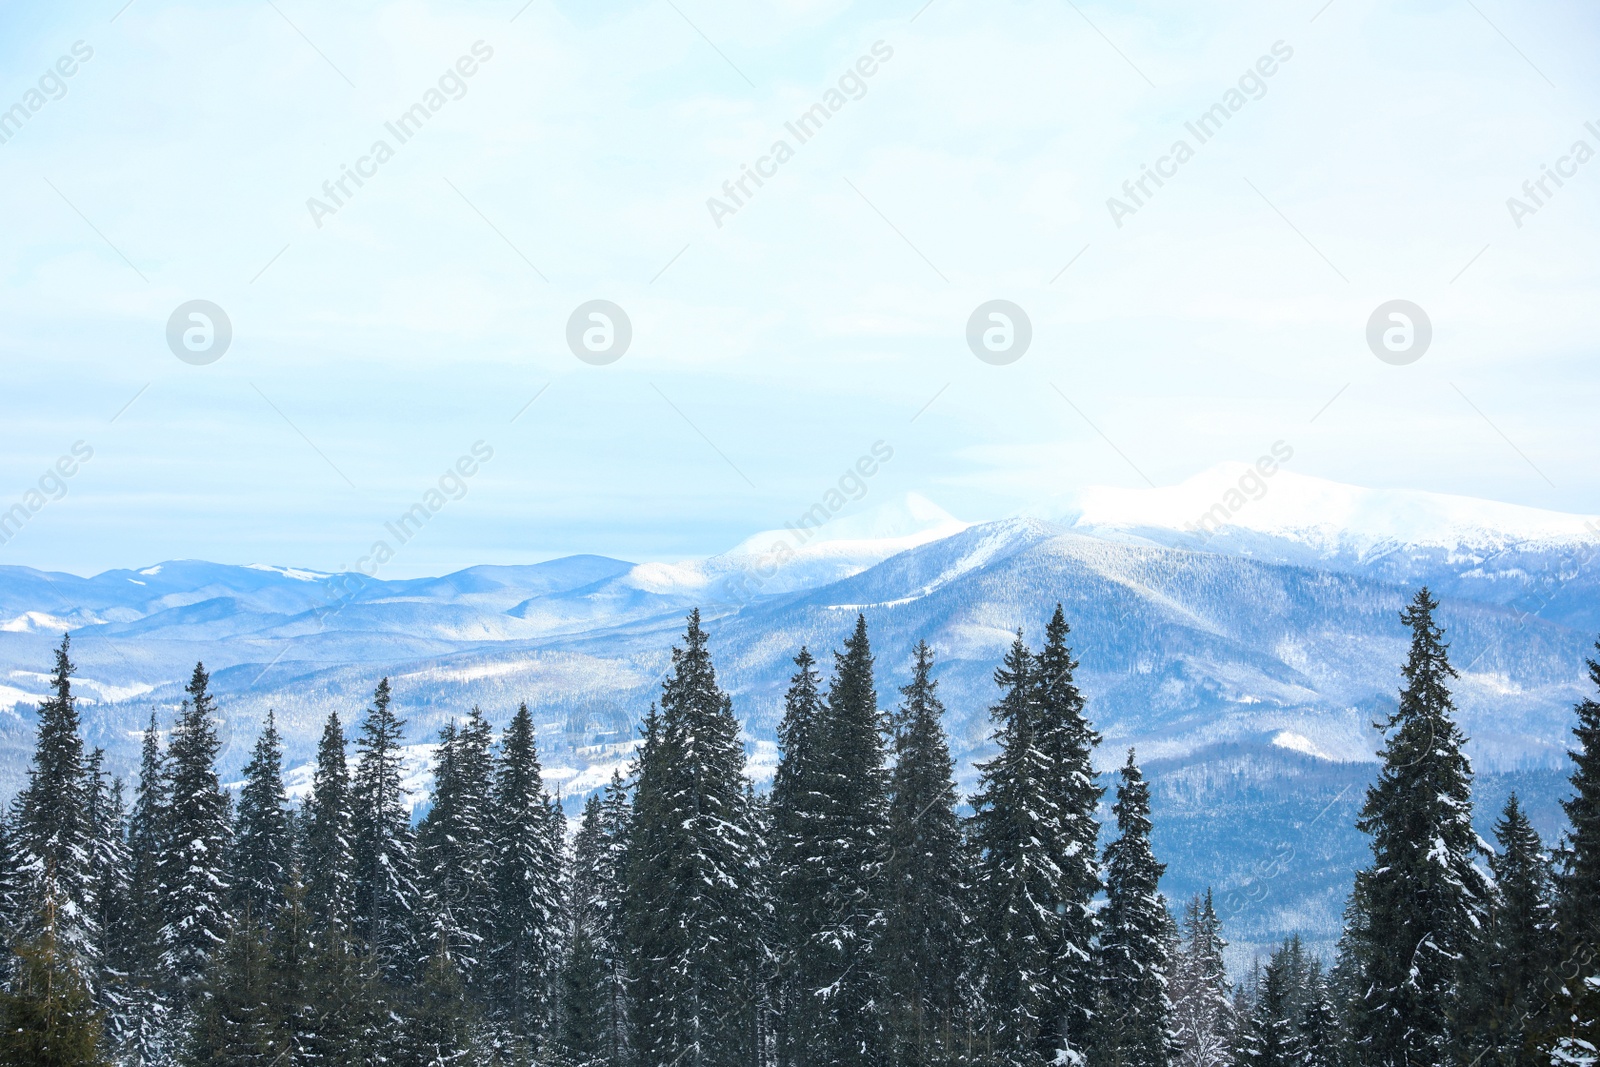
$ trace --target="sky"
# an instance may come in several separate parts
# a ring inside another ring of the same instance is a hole
[[[22,503],[28,520],[0,546],[0,563],[88,573],[178,558],[344,569],[443,479],[437,512],[382,571],[389,578],[592,552],[638,561],[713,554],[803,513],[876,446],[889,450],[852,512],[919,492],[967,521],[1001,517],[1082,486],[1163,486],[1287,442],[1297,472],[1371,487],[1429,489],[1575,512],[1600,512],[1600,378],[1593,299],[1600,276],[1600,14],[1579,0],[1251,0],[1105,3],[1094,0],[769,0],[567,0],[8,3],[0,5],[0,511]],[[623,310],[632,336],[609,363],[569,346],[569,322],[606,331],[583,307],[598,299]],[[1432,339],[1409,363],[1380,360],[1367,335],[1405,326],[1383,308],[1398,299],[1423,310]],[[1023,311],[1032,339],[1016,359],[979,359],[967,335],[1004,326],[980,307],[998,299]],[[192,300],[220,308],[232,330],[226,349],[188,313]]]

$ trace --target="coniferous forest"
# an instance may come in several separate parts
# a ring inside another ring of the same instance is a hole
[[[994,673],[993,754],[969,798],[958,796],[931,649],[917,645],[911,678],[891,707],[879,706],[867,622],[861,617],[829,665],[798,649],[779,728],[781,759],[769,792],[752,788],[734,704],[719,686],[698,612],[691,615],[629,771],[587,801],[574,831],[543,783],[532,717],[524,704],[500,733],[473,707],[439,736],[430,808],[415,824],[400,770],[406,731],[385,678],[364,711],[325,723],[309,797],[292,807],[284,789],[282,744],[269,713],[236,791],[219,782],[216,701],[198,664],[174,721],[149,720],[136,782],[111,777],[80,735],[68,638],[60,643],[28,781],[2,821],[0,907],[7,947],[0,1001],[0,1063],[36,1065],[562,1065],[568,1067],[816,1067],[1085,1064],[1091,1067],[1424,1067],[1448,1064],[1594,1066],[1600,1023],[1600,702],[1578,704],[1566,834],[1543,843],[1513,795],[1485,843],[1473,829],[1472,773],[1453,714],[1448,646],[1425,588],[1400,617],[1412,634],[1401,690],[1360,816],[1372,859],[1354,878],[1337,959],[1321,960],[1292,938],[1243,976],[1224,968],[1225,930],[1210,895],[1169,903],[1158,890],[1164,868],[1152,851],[1149,787],[1131,750],[1113,775],[1095,773],[1097,745],[1060,606],[1032,648],[1021,632]]]

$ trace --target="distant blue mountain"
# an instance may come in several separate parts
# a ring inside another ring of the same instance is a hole
[[[752,775],[771,776],[781,694],[801,644],[820,656],[839,646],[859,611],[869,619],[883,706],[895,703],[915,640],[932,644],[964,789],[988,753],[994,669],[1018,629],[1034,640],[1056,601],[1065,605],[1091,715],[1104,737],[1099,764],[1110,769],[1134,746],[1154,781],[1158,847],[1174,898],[1212,885],[1239,955],[1295,930],[1327,950],[1364,843],[1351,825],[1381,740],[1371,724],[1393,709],[1407,639],[1397,613],[1419,583],[1435,588],[1457,669],[1456,701],[1479,773],[1479,823],[1486,829],[1507,792],[1516,787],[1546,835],[1557,833],[1572,704],[1587,693],[1583,661],[1600,626],[1600,538],[1584,518],[1425,494],[1384,496],[1279,472],[1268,492],[1211,533],[1186,523],[1236,483],[1238,468],[1223,468],[1177,488],[1081,499],[1026,517],[968,527],[916,497],[799,538],[786,530],[755,536],[728,554],[669,566],[580,555],[531,566],[479,566],[437,578],[390,580],[180,560],[85,578],[0,566],[0,790],[21,784],[51,647],[71,629],[87,732],[117,771],[131,774],[150,714],[169,724],[194,661],[205,661],[221,700],[224,770],[237,772],[267,708],[275,708],[299,789],[327,712],[356,723],[379,676],[389,676],[415,745],[412,785],[425,794],[427,745],[443,724],[476,703],[501,724],[522,700],[535,709],[544,763],[572,806],[624,764],[690,607],[703,608],[719,673],[745,723]]]

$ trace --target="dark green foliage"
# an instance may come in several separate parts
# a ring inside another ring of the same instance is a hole
[[[270,1067],[285,1060],[293,1046],[279,975],[262,930],[246,908],[214,962],[203,994],[196,1006],[181,1058],[185,1067]]]
[[[349,930],[354,914],[354,863],[352,829],[352,796],[343,729],[336,713],[330,713],[318,746],[312,793],[304,814],[304,874],[307,889],[306,906],[316,929],[337,931],[336,936],[343,936]]]
[[[167,801],[162,830],[163,853],[157,870],[161,905],[160,966],[164,981],[172,988],[180,1004],[197,996],[212,958],[226,942],[231,921],[229,873],[225,861],[230,845],[230,800],[219,784],[214,762],[220,746],[216,730],[214,701],[208,691],[209,677],[200,663],[196,665],[174,730],[167,760]]]
[[[450,722],[441,733],[437,752],[431,808],[417,831],[417,852],[426,942],[443,946],[469,991],[487,980],[487,954],[493,942],[491,929],[496,903],[492,896],[494,845],[490,834],[491,728],[476,706],[464,723]]]
[[[1058,840],[1058,820],[1037,731],[1035,661],[1019,633],[995,678],[1003,697],[991,710],[999,754],[983,766],[970,836],[977,860],[974,921],[979,955],[976,967],[980,998],[979,1055],[997,1064],[1025,1067],[1053,1061],[1059,996],[1055,968],[1060,927],[1058,870],[1040,843]]]
[[[107,1067],[109,1061],[101,1051],[102,1023],[77,963],[58,941],[53,906],[46,897],[46,909],[32,926],[38,933],[14,947],[8,969],[12,973],[5,990],[0,992],[0,1067]]]
[[[915,648],[912,682],[901,689],[902,702],[894,717],[894,766],[890,776],[886,858],[884,924],[880,952],[887,990],[888,1025],[892,1038],[892,1062],[910,1067],[953,1063],[957,1053],[958,984],[964,967],[961,830],[956,814],[954,768],[941,723],[944,712],[932,674],[933,654],[924,641]]]
[[[1570,1058],[1583,1058],[1581,1041],[1600,1049],[1600,703],[1586,698],[1575,707],[1578,722],[1573,731],[1578,746],[1569,754],[1575,765],[1571,781],[1574,793],[1563,805],[1571,827],[1561,866],[1558,896],[1561,962],[1556,980],[1558,1008],[1552,1013],[1563,1023],[1552,1032],[1564,1041],[1562,1053]],[[1600,686],[1600,661],[1588,660],[1590,679]]]
[[[1158,887],[1165,867],[1154,858],[1150,844],[1149,789],[1130,751],[1117,788],[1114,812],[1119,836],[1106,847],[1104,861],[1107,900],[1103,913],[1098,967],[1100,984],[1091,1062],[1109,1067],[1152,1067],[1168,1063],[1171,1047],[1171,1006],[1166,989],[1171,967],[1172,921]]]
[[[629,945],[630,1043],[640,1062],[725,1067],[748,1064],[754,1058],[759,954],[751,937],[757,926],[757,878],[749,813],[743,783],[743,752],[729,698],[719,689],[698,612],[690,614],[683,647],[673,649],[673,668],[663,685],[660,713],[649,716],[639,764],[624,897],[624,920]]]
[[[1534,1067],[1547,1061],[1536,1039],[1548,1029],[1549,981],[1556,966],[1558,949],[1549,857],[1513,793],[1495,830],[1500,852],[1489,859],[1495,881],[1483,930],[1468,944],[1460,1001],[1454,1013],[1458,1057],[1490,1067]]]
[[[249,762],[244,769],[244,784],[240,791],[232,861],[233,885],[236,909],[251,911],[259,922],[270,922],[282,903],[293,859],[293,843],[287,799],[282,779],[282,748],[273,713],[269,711]]]
[[[1358,826],[1371,836],[1373,865],[1357,874],[1356,898],[1362,913],[1346,935],[1360,997],[1350,1013],[1350,1031],[1361,1063],[1415,1067],[1446,1063],[1451,1037],[1449,1022],[1458,993],[1460,961],[1484,919],[1489,887],[1474,863],[1482,852],[1471,822],[1471,768],[1462,750],[1465,740],[1456,725],[1448,681],[1456,676],[1433,616],[1437,604],[1423,588],[1400,617],[1413,630],[1410,651],[1402,672],[1406,682],[1395,714],[1380,725],[1387,734],[1379,780],[1369,788]]]
[[[495,1017],[510,1024],[514,1032],[536,1045],[551,1021],[559,962],[561,911],[561,852],[551,830],[554,821],[563,819],[544,788],[531,713],[522,703],[504,734],[494,775],[492,834],[484,837],[492,852],[487,858],[493,912],[486,918],[492,939],[488,958]]]
[[[390,710],[391,692],[386,677],[378,684],[358,742],[359,762],[352,786],[354,932],[377,960],[385,976],[392,979],[411,974],[417,958],[415,931],[419,899],[415,863],[415,845],[409,808],[402,786],[401,750],[405,724]]]
[[[41,937],[37,917],[51,913],[56,926],[53,936],[55,951],[89,983],[96,977],[100,941],[91,865],[94,837],[90,805],[90,790],[71,679],[75,669],[69,657],[70,640],[65,634],[55,654],[55,664],[50,683],[51,695],[39,705],[37,739],[26,786],[17,798],[13,835],[17,936],[26,941]]]

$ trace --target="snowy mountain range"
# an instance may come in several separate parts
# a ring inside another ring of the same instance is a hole
[[[965,524],[918,495],[816,527],[767,531],[708,559],[642,564],[582,555],[530,566],[478,566],[437,578],[385,580],[275,566],[176,561],[87,577],[0,566],[0,789],[21,784],[51,647],[70,629],[86,728],[113,768],[128,773],[152,710],[168,724],[194,661],[205,661],[222,704],[225,772],[237,771],[268,707],[276,709],[298,793],[326,713],[357,722],[378,677],[388,675],[414,741],[411,783],[425,803],[428,754],[438,727],[476,702],[499,724],[524,700],[535,710],[546,769],[572,804],[626,762],[688,609],[705,614],[720,676],[745,723],[752,775],[771,777],[780,697],[800,644],[819,654],[839,646],[858,611],[867,616],[878,661],[880,704],[893,705],[915,640],[933,645],[964,788],[987,753],[993,670],[1019,627],[1033,639],[1057,600],[1065,606],[1107,769],[1135,745],[1155,784],[1158,845],[1172,898],[1213,885],[1238,952],[1292,930],[1327,945],[1364,844],[1351,826],[1380,741],[1372,723],[1393,706],[1407,640],[1397,612],[1417,584],[1436,589],[1459,677],[1455,697],[1479,772],[1480,824],[1488,825],[1507,792],[1517,789],[1548,836],[1558,830],[1571,705],[1587,692],[1583,660],[1600,628],[1600,520],[1454,496],[1341,485],[1292,472],[1264,461],[1225,465],[1159,490],[1088,489],[996,523]]]

